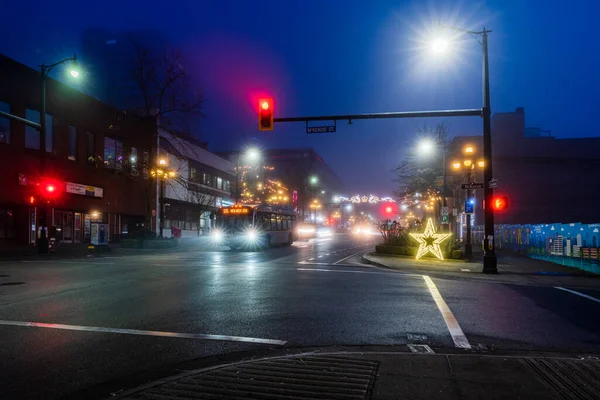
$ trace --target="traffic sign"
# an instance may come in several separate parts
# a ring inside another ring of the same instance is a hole
[[[465,202],[465,213],[470,214],[472,214],[474,211],[474,200],[470,199],[466,201]]]
[[[484,187],[484,183],[481,183],[472,182],[464,184],[461,185],[462,189],[483,189]]]
[[[308,134],[317,133],[331,133],[336,132],[336,126],[316,126],[308,127],[307,125],[306,129],[306,133]]]
[[[489,181],[489,187],[492,188],[496,188],[498,185],[498,179],[494,178]]]
[[[449,216],[447,215],[441,215],[440,220],[441,224],[448,224],[449,222]]]
[[[449,214],[449,210],[447,206],[442,206],[441,209],[441,215],[444,216],[448,216]]]

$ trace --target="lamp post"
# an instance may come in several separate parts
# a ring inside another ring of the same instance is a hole
[[[464,167],[465,173],[466,171],[467,183],[470,183],[474,181],[473,173],[476,167],[485,168],[485,160],[480,160],[474,163],[473,158],[475,154],[475,150],[473,146],[468,145],[463,148],[463,152],[465,157],[462,161],[454,161],[452,165],[453,169],[459,171]],[[466,217],[467,219],[466,223],[467,227],[465,246],[465,258],[470,259],[472,258],[472,213],[467,213]],[[471,201],[474,197],[474,190],[467,189],[466,201]]]
[[[244,152],[238,150],[236,153],[237,157],[236,166],[236,195],[235,204],[237,205],[240,200],[241,196],[240,158],[243,152],[248,159],[252,161],[256,161],[260,159],[261,154],[259,149],[253,147],[244,151]]]
[[[447,167],[446,162],[447,148],[447,144],[445,138],[443,138],[442,142],[437,141],[433,141],[430,139],[425,139],[419,143],[418,147],[421,153],[428,154],[432,153],[436,146],[441,147],[442,153],[443,182],[442,195],[442,206],[447,207],[446,189],[447,185]],[[449,221],[448,222],[448,230],[450,230]]]
[[[483,138],[484,178],[484,238],[483,243],[484,251],[482,272],[493,274],[498,273],[494,241],[494,216],[491,204],[493,196],[493,190],[488,183],[493,179],[492,166],[491,118],[489,71],[488,38],[488,33],[493,32],[485,28],[481,31],[471,31],[449,26],[442,27],[469,34],[474,37],[481,36],[482,60],[482,100]],[[445,52],[448,46],[448,42],[442,38],[437,38],[432,44],[432,49],[437,52]]]
[[[40,113],[40,125],[39,129],[40,135],[40,175],[45,174],[46,162],[46,112],[46,78],[53,68],[66,62],[73,61],[73,66],[70,72],[72,77],[76,78],[80,75],[77,69],[77,58],[75,53],[74,56],[49,65],[44,64],[40,65],[40,82],[41,86]],[[40,208],[40,215],[39,219],[40,231],[40,237],[37,241],[37,254],[47,254],[49,251],[49,243],[47,235],[47,228],[46,224],[47,216],[47,205],[43,204]]]
[[[160,158],[157,164],[158,164],[156,168],[151,170],[151,176],[159,180],[159,211],[157,216],[159,223],[159,237],[163,238],[164,221],[165,207],[164,209],[165,181],[176,177],[176,171],[167,169],[167,158]]]

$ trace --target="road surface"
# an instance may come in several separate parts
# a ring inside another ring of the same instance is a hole
[[[463,279],[428,278],[418,274],[404,274],[361,264],[361,254],[372,249],[376,238],[359,239],[346,235],[297,242],[291,247],[275,248],[260,252],[232,252],[215,249],[148,255],[104,257],[84,259],[0,262],[0,398],[49,398],[75,394],[94,385],[212,355],[241,351],[307,346],[428,344],[431,348],[458,348],[487,351],[497,349],[503,350],[600,353],[600,290],[571,291],[549,287],[499,284]]]

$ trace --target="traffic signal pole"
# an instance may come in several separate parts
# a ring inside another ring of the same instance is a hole
[[[408,118],[441,117],[452,117],[483,116],[483,109],[461,109],[459,110],[447,110],[425,111],[403,112],[366,113],[360,114],[337,115],[321,116],[291,117],[273,118],[274,122],[299,122],[322,121],[343,121],[347,120],[350,124],[354,120],[377,119]]]

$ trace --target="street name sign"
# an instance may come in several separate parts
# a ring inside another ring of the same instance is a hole
[[[483,189],[484,187],[484,183],[481,183],[472,182],[464,184],[461,185],[462,189]]]
[[[314,126],[310,127],[306,127],[306,132],[307,134],[318,133],[331,133],[336,132],[336,126]]]

